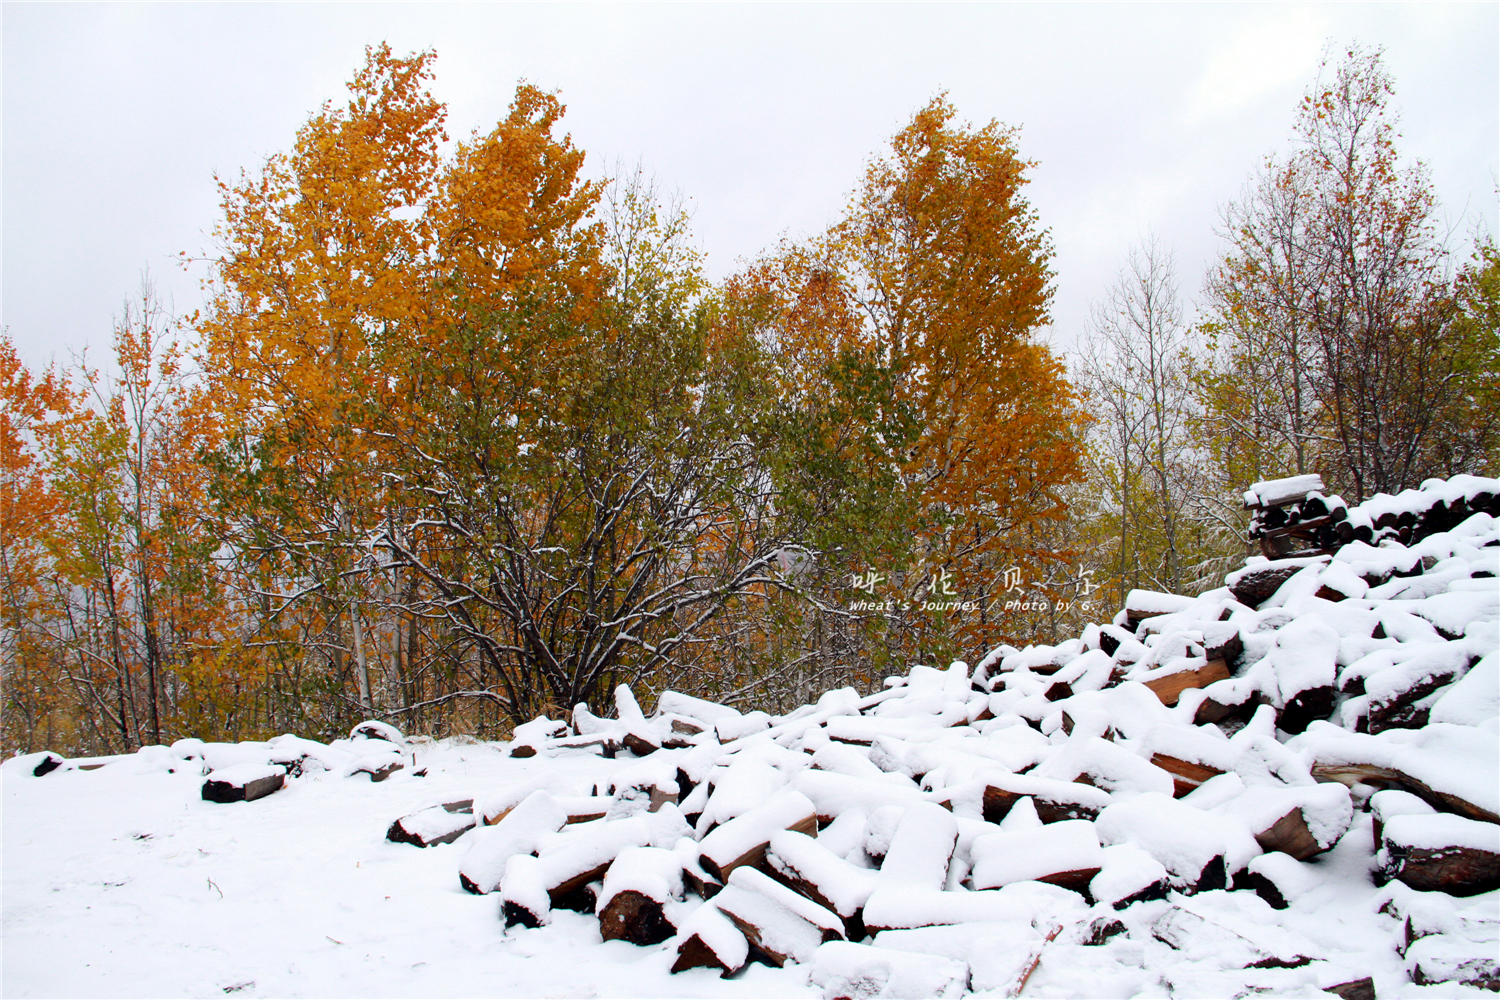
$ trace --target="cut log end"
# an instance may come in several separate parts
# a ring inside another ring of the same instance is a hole
[[[603,940],[623,940],[641,946],[651,946],[665,941],[676,935],[676,927],[666,918],[663,903],[635,890],[625,890],[614,895],[599,913],[600,931]]]

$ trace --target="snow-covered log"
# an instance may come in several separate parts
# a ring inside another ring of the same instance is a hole
[[[451,843],[476,825],[472,809],[472,799],[432,806],[396,820],[387,831],[386,840],[396,843],[405,843],[424,848],[438,844]]]
[[[1500,888],[1500,826],[1452,815],[1437,814],[1419,815],[1406,814],[1389,818],[1383,825],[1382,848],[1376,859],[1385,878],[1393,878],[1419,891],[1441,891],[1457,896],[1470,896]]]
[[[202,786],[201,794],[202,800],[220,803],[255,800],[271,794],[281,789],[285,781],[285,772],[280,768],[270,764],[247,764],[233,766],[212,772]]]

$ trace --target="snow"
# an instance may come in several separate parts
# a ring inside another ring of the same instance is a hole
[[[1300,499],[1308,493],[1321,492],[1325,489],[1319,474],[1306,474],[1281,479],[1262,481],[1251,485],[1244,496],[1246,506],[1273,505],[1293,499]]]
[[[958,837],[958,824],[952,813],[933,803],[919,802],[907,807],[896,826],[880,869],[883,883],[900,883],[916,887],[940,889],[945,883],[949,861]]]
[[[894,1000],[919,1000],[962,996],[969,983],[967,963],[923,954],[842,942],[829,942],[817,950],[811,977],[812,984],[820,989],[825,1000],[836,998]]]
[[[804,795],[792,789],[783,789],[769,799],[750,809],[704,836],[700,844],[702,856],[722,870],[760,845],[768,844],[773,834],[815,815],[816,811],[811,801]]]
[[[1190,885],[1197,882],[1208,864],[1216,857],[1223,857],[1230,873],[1239,870],[1252,858],[1261,853],[1244,821],[1236,818],[1203,811],[1185,803],[1157,793],[1146,793],[1111,805],[1100,813],[1095,824],[1100,842],[1107,845],[1131,844],[1144,850],[1164,865],[1179,884]]]
[[[1131,844],[1119,844],[1100,848],[1100,870],[1090,882],[1090,892],[1099,903],[1114,904],[1144,891],[1167,879],[1168,873],[1165,867],[1148,852]]]
[[[596,906],[600,911],[620,892],[633,891],[663,904],[680,896],[683,891],[682,868],[680,858],[671,850],[662,847],[628,846],[619,852],[609,867]]]
[[[284,774],[283,770],[275,765],[250,763],[241,763],[213,770],[209,775],[209,780],[225,783],[236,786],[243,786],[267,778],[272,778]]]
[[[1493,652],[1485,656],[1445,692],[1432,706],[1429,716],[1430,722],[1475,726],[1500,715],[1500,653]]]
[[[976,838],[972,850],[974,859],[973,880],[976,889],[997,888],[1018,881],[1040,879],[1057,874],[1103,868],[1103,855],[1093,823],[1082,820],[1071,820],[1028,829],[1000,831]]]
[[[1383,835],[1386,844],[1410,848],[1437,850],[1454,847],[1478,850],[1500,855],[1500,825],[1473,820],[1446,813],[1414,814],[1409,813],[1391,817],[1385,821]]]
[[[856,866],[832,851],[818,839],[794,831],[784,831],[773,835],[768,852],[768,861],[772,868],[785,877],[803,880],[814,886],[821,897],[840,916],[851,916],[864,905],[877,883],[876,873]]]
[[[407,833],[417,838],[430,845],[440,837],[449,837],[474,825],[474,818],[471,813],[451,812],[441,805],[434,805],[400,819],[401,828]]]

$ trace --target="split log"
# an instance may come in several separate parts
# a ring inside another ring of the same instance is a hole
[[[706,905],[698,908],[684,923],[678,934],[677,958],[670,970],[675,973],[698,967],[719,969],[722,978],[732,975],[745,966],[749,956],[749,943],[742,931],[716,906]]]
[[[546,838],[563,828],[567,814],[561,805],[545,790],[537,789],[529,792],[517,803],[502,810],[494,824],[479,827],[470,839],[470,846],[460,865],[460,884],[466,891],[476,894],[487,894],[501,884],[509,859],[517,855],[530,855],[541,847]]]
[[[758,867],[763,863],[766,850],[773,835],[783,830],[790,830],[816,836],[817,826],[817,812],[810,799],[796,791],[785,789],[762,804],[716,827],[701,840],[699,862],[705,871],[724,882],[736,868],[747,865]]]
[[[1231,675],[1224,660],[1217,660],[1208,663],[1200,668],[1180,671],[1144,681],[1145,686],[1152,690],[1164,704],[1170,707],[1176,705],[1182,692],[1189,689],[1202,688],[1217,681],[1228,679]]]
[[[1238,626],[1225,621],[1202,624],[1201,630],[1203,637],[1204,657],[1208,662],[1221,661],[1228,665],[1234,664],[1243,653],[1243,640]]]
[[[386,835],[387,840],[394,843],[407,843],[421,848],[453,842],[476,825],[472,810],[472,800],[429,807],[399,819],[392,823]]]
[[[1350,981],[1325,988],[1323,992],[1334,994],[1342,1000],[1377,1000],[1372,977],[1366,977],[1359,980]]]
[[[371,782],[381,782],[385,780],[392,774],[404,768],[404,764],[399,760],[386,759],[382,757],[376,760],[364,759],[356,762],[347,773],[348,778],[363,774],[368,776]]]
[[[1312,776],[1319,781],[1334,781],[1350,786],[1361,783],[1377,788],[1399,788],[1418,796],[1438,810],[1493,824],[1500,823],[1500,815],[1465,799],[1454,793],[1435,788],[1397,768],[1366,763],[1315,763],[1311,769]]]
[[[674,852],[660,848],[646,847],[627,847],[620,852],[606,873],[598,908],[600,931],[603,940],[623,940],[643,947],[658,944],[674,936],[677,930],[669,911],[682,890],[682,875],[679,859]]]
[[[982,795],[982,816],[987,822],[1000,823],[1020,798],[1032,797],[1039,819],[1045,824],[1077,819],[1093,819],[1111,802],[1108,793],[1094,787],[1077,783],[1037,778],[1026,775],[1013,775],[1003,777],[993,776],[987,779]]]
[[[547,892],[545,867],[539,859],[526,853],[510,857],[505,865],[501,888],[502,914],[507,927],[519,925],[529,928],[536,928],[550,923],[552,904]]]
[[[843,924],[837,915],[783,886],[756,870],[743,868],[731,875],[730,882],[715,898],[712,904],[729,918],[744,935],[751,946],[761,951],[772,965],[781,967],[789,960],[804,963],[811,960],[818,947],[826,941],[844,939]]]
[[[974,861],[972,877],[975,889],[999,888],[1014,882],[1033,880],[1045,882],[1078,892],[1090,900],[1089,883],[1100,873],[1105,858],[1091,822],[1076,820],[1023,830],[1007,830],[981,835],[975,839],[971,848]]]
[[[766,858],[770,875],[797,892],[839,916],[843,922],[845,935],[850,940],[861,940],[867,935],[863,920],[863,907],[878,882],[878,873],[854,865],[817,842],[814,838],[798,832],[786,831],[773,836]]]
[[[286,774],[277,766],[266,764],[240,764],[212,772],[202,787],[201,795],[203,800],[220,803],[255,800],[273,793],[283,787]]]
[[[1185,760],[1157,752],[1149,759],[1152,764],[1172,774],[1174,783],[1174,798],[1180,798],[1194,790],[1205,781],[1225,772],[1201,763]]]
[[[1500,826],[1450,815],[1403,815],[1392,817],[1384,825],[1382,850],[1377,856],[1384,878],[1393,878],[1418,891],[1440,891],[1459,896],[1471,896],[1500,888]]]
[[[37,755],[39,759],[32,769],[33,776],[40,777],[52,772],[60,767],[65,763],[65,759],[58,754],[48,751]]]
[[[1236,600],[1251,608],[1257,608],[1268,599],[1290,578],[1305,567],[1304,563],[1273,563],[1267,565],[1252,567],[1230,575],[1227,580],[1231,593]]]

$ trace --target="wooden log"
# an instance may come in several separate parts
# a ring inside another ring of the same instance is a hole
[[[453,842],[477,824],[472,814],[472,800],[468,800],[466,810],[460,802],[429,807],[394,821],[387,831],[386,840],[395,843],[407,843],[421,848]]]
[[[350,777],[362,774],[367,775],[372,782],[381,782],[397,771],[403,769],[404,764],[397,759],[382,763],[376,762],[360,763],[349,772]]]
[[[201,796],[203,800],[221,803],[241,801],[252,801],[273,793],[283,787],[286,775],[280,768],[273,765],[242,764],[212,772],[202,787]]]
[[[783,830],[790,830],[816,836],[817,828],[816,808],[807,797],[787,788],[772,798],[713,829],[700,843],[699,863],[706,872],[722,882],[726,882],[731,872],[742,865],[761,867],[772,835]]]
[[[1455,794],[1438,790],[1398,769],[1366,763],[1313,763],[1311,775],[1318,781],[1336,781],[1350,787],[1360,782],[1375,788],[1399,788],[1418,796],[1438,810],[1454,813],[1471,819],[1500,824],[1500,816]]]
[[[1333,686],[1327,685],[1307,689],[1300,692],[1278,712],[1276,724],[1278,728],[1288,733],[1297,734],[1304,732],[1313,721],[1327,718],[1333,711],[1337,692]]]
[[[1170,707],[1176,705],[1182,692],[1189,689],[1202,688],[1217,681],[1228,679],[1231,675],[1224,660],[1216,660],[1194,670],[1186,670],[1145,681],[1145,686],[1152,690],[1164,704]]]
[[[790,832],[774,836],[767,857],[767,873],[781,883],[840,917],[843,922],[845,937],[853,941],[861,940],[867,935],[863,920],[863,905],[878,883],[878,873],[854,865],[821,845],[813,838]]]
[[[1458,896],[1472,896],[1500,888],[1500,830],[1495,825],[1451,816],[1406,814],[1390,818],[1384,825],[1382,851],[1377,855],[1383,877],[1397,880],[1418,891],[1439,891]]]
[[[716,906],[706,905],[697,909],[685,922],[680,932],[676,959],[670,970],[675,973],[694,968],[717,968],[722,978],[733,975],[746,965],[749,955],[749,944],[744,935]]]
[[[1320,853],[1322,849],[1310,832],[1301,808],[1296,808],[1283,815],[1270,827],[1255,834],[1255,840],[1265,852],[1279,851],[1301,861]]]
[[[1201,763],[1188,761],[1161,753],[1153,753],[1150,762],[1173,775],[1174,787],[1174,798],[1180,798],[1194,790],[1206,780],[1225,772]]]
[[[752,947],[762,951],[769,964],[780,967],[790,960],[802,963],[810,961],[819,945],[832,940],[843,940],[843,922],[833,913],[773,881],[762,873],[751,869],[740,869],[712,903],[736,925]]]
[[[60,755],[49,751],[42,754],[42,758],[34,767],[32,772],[34,777],[41,777],[61,767],[65,761]]]
[[[602,940],[623,940],[641,946],[656,945],[676,935],[676,928],[665,916],[664,901],[655,899],[637,890],[625,890],[614,894],[598,913]]]
[[[1231,593],[1236,600],[1251,608],[1257,608],[1274,594],[1283,584],[1304,567],[1300,564],[1283,565],[1273,564],[1255,567],[1236,574],[1233,582],[1229,584]]]
[[[1358,980],[1350,981],[1324,988],[1323,992],[1333,994],[1343,1000],[1377,1000],[1372,977],[1367,977]]]

